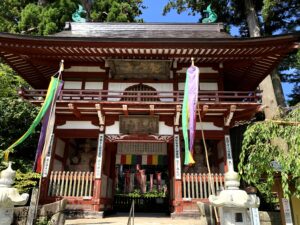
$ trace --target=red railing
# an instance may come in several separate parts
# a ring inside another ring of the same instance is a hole
[[[169,102],[178,103],[183,101],[184,91],[149,91],[145,92],[141,91],[122,91],[100,90],[62,90],[59,101],[91,101],[98,102],[109,101],[113,102],[124,101],[149,102]],[[253,91],[199,91],[198,97],[198,101],[203,102],[258,102],[261,98],[260,93]],[[36,102],[43,101],[46,95],[46,90],[27,90],[23,89],[18,92],[22,97],[30,101]]]

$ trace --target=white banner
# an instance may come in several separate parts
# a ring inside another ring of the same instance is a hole
[[[258,208],[250,208],[249,211],[250,209],[250,214],[251,224],[254,225],[260,225],[259,211]]]
[[[174,135],[174,168],[175,178],[176,180],[180,180],[181,178],[181,168],[180,151],[180,140],[179,135]]]
[[[102,159],[104,147],[104,134],[99,134],[98,142],[97,153],[95,169],[95,178],[101,178],[102,168]]]
[[[50,139],[49,144],[46,155],[44,160],[43,167],[43,173],[42,177],[46,178],[49,172],[51,158],[53,145],[54,139],[54,135],[52,132]]]
[[[285,224],[288,225],[293,225],[292,215],[290,205],[289,199],[283,198],[282,197],[283,211],[284,209]]]
[[[225,140],[226,154],[227,160],[228,170],[231,170],[229,169],[233,170],[233,165],[232,150],[231,146],[230,137],[229,135],[225,135]]]

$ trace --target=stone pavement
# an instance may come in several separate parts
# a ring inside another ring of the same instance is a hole
[[[155,214],[137,213],[134,219],[134,224],[137,225],[192,225],[202,225],[201,220],[197,219],[187,218],[173,219],[169,216],[167,216],[164,214]],[[98,219],[73,219],[75,220],[70,219],[66,220],[65,225],[76,225],[80,224],[85,225],[102,225],[100,224],[107,225],[127,225],[128,218],[128,214],[129,213],[125,214],[117,213],[119,214],[111,215],[109,216],[104,218]]]

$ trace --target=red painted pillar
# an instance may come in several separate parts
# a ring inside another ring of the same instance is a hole
[[[102,209],[101,204],[101,200],[100,202],[101,196],[101,183],[102,167],[102,163],[104,148],[105,143],[104,140],[104,133],[100,133],[98,139],[97,153],[96,157],[95,170],[95,178],[94,185],[92,202],[93,204],[93,210],[95,211],[99,211]]]

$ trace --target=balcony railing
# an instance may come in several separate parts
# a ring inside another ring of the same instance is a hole
[[[62,90],[59,101],[80,101],[103,102],[117,102],[121,101],[140,102],[162,102],[179,103],[183,101],[184,91],[149,91],[145,92],[141,91],[122,91],[100,90]],[[198,98],[198,102],[253,102],[257,103],[261,98],[259,92],[253,91],[199,91]],[[43,101],[46,95],[47,90],[25,90],[23,89],[18,92],[22,97],[30,101],[35,102],[39,102]]]
[[[92,196],[93,185],[94,181],[94,177],[93,172],[67,171],[52,171],[50,175],[49,182],[48,196],[57,197],[76,197],[91,198]]]
[[[209,177],[209,174],[193,173],[183,173],[182,178],[182,195],[184,199],[204,199],[208,198],[210,194],[215,194],[219,191],[224,189],[224,175],[222,174],[211,174],[211,177]]]

